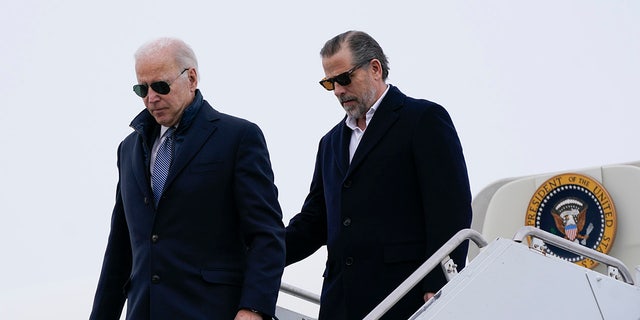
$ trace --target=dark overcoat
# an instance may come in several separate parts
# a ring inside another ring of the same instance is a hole
[[[176,131],[176,151],[164,192],[158,204],[154,205],[150,184],[149,161],[150,149],[160,127],[146,110],[132,121],[133,132],[118,147],[119,179],[108,242],[94,303],[91,319],[119,319],[126,298],[127,302],[127,319],[233,319],[239,308],[245,307],[273,315],[285,261],[284,244],[284,227],[266,143],[261,131],[254,123],[215,111],[197,91],[195,100],[186,110]]]
[[[309,193],[300,213],[292,218],[287,228],[287,264],[293,263],[307,257],[325,244],[328,254],[321,297],[320,319],[361,319],[365,316],[442,245],[459,230],[469,227],[471,222],[471,196],[466,166],[459,138],[447,111],[437,103],[409,98],[392,85],[372,118],[350,164],[348,147],[352,131],[341,121],[321,139]],[[447,282],[439,269],[431,273],[410,293],[388,312],[384,319],[406,319],[422,305],[424,292],[435,292]],[[464,266],[467,247],[465,243],[451,255],[460,267]]]

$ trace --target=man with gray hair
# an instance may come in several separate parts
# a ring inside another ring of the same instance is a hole
[[[285,260],[284,227],[265,138],[258,126],[248,121],[215,111],[203,97],[198,87],[198,69],[196,57],[191,48],[180,39],[160,38],[144,45],[135,53],[135,69],[138,83],[132,89],[142,100],[146,108],[130,123],[134,131],[122,141],[118,149],[118,181],[109,237],[90,319],[119,319],[126,299],[127,319],[269,319],[273,317]]]

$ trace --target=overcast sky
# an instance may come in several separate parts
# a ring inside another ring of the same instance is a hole
[[[474,196],[490,183],[503,178],[599,166],[640,160],[638,148],[640,93],[640,1],[496,1],[302,1],[226,1],[222,4],[202,1],[85,1],[5,0],[0,3],[0,93],[1,103],[0,212],[0,319],[86,319],[89,313],[106,243],[117,175],[115,148],[130,131],[129,122],[144,106],[131,89],[135,80],[133,53],[142,43],[160,36],[178,36],[191,45],[199,58],[202,94],[217,110],[252,120],[263,129],[268,143],[286,223],[300,209],[309,185],[319,138],[345,115],[334,96],[316,83],[324,76],[318,52],[326,40],[349,29],[365,30],[378,40],[390,59],[390,82],[408,95],[441,103],[450,112],[463,144]],[[285,271],[284,281],[319,294],[325,253],[321,252]],[[311,314],[317,309],[285,298],[280,303]]]

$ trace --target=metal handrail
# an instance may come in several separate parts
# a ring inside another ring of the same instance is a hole
[[[541,239],[546,243],[552,244],[558,247],[589,258],[595,260],[608,266],[617,268],[625,282],[633,285],[634,283],[631,273],[623,262],[613,257],[573,242],[532,226],[524,226],[514,235],[513,240],[518,242],[522,242],[529,236]]]
[[[448,258],[449,254],[454,250],[462,243],[467,240],[471,240],[480,248],[487,246],[487,242],[480,233],[472,229],[464,229],[458,232],[429,258],[415,271],[392,292],[367,315],[363,320],[372,320],[379,319],[430,272],[442,261]]]
[[[280,291],[289,294],[293,296],[313,303],[320,306],[320,296],[318,295],[295,286],[282,282],[280,287]]]

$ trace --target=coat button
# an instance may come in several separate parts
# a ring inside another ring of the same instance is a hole
[[[155,235],[152,235],[151,239],[152,243],[157,243],[159,239],[159,236],[157,234],[153,234]]]
[[[345,259],[345,263],[348,267],[349,266],[353,265],[354,260],[353,257],[348,257]]]
[[[346,226],[350,226],[351,224],[351,219],[349,218],[345,218],[343,221],[343,225]]]
[[[145,205],[148,205],[149,203],[149,198],[148,197],[144,197],[144,199],[143,200]]]
[[[160,276],[158,275],[153,275],[151,279],[152,283],[156,284],[160,282]]]
[[[346,188],[350,188],[352,185],[352,180],[348,180],[344,182],[343,186]]]

